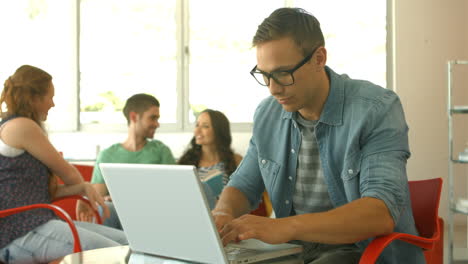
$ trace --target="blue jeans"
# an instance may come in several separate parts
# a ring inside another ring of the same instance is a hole
[[[121,230],[123,230],[120,220],[118,216],[114,205],[113,202],[105,201],[105,202],[109,209],[110,213],[110,217],[106,219],[103,221],[103,225]],[[101,206],[99,206],[98,209],[98,211],[102,218],[103,214],[103,211]]]
[[[304,249],[303,254],[305,262],[303,263],[312,264],[333,264],[337,263],[342,264],[358,264],[362,253],[358,247],[353,244],[330,245],[326,244],[307,242],[299,242],[295,241],[292,243],[303,245]]]
[[[70,228],[66,222],[59,220],[51,220],[46,223],[37,227],[25,235],[14,240],[4,248],[0,249],[0,261],[8,264],[35,263],[46,263],[64,256],[73,252],[74,240]],[[101,225],[83,222],[74,221],[78,231],[83,251],[88,250],[109,247],[124,245],[128,244],[125,234],[121,231]]]

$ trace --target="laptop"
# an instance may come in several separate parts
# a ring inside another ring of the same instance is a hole
[[[276,245],[271,245],[253,239],[227,245],[232,253],[227,253],[223,246],[217,231],[205,196],[194,166],[182,165],[127,164],[101,163],[100,168],[110,194],[128,240],[131,251],[190,262],[215,264],[254,263],[302,263],[302,246],[288,243]]]

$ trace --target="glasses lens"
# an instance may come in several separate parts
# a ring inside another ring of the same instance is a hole
[[[252,74],[259,84],[263,85],[264,86],[268,86],[269,82],[267,81],[269,81],[267,76],[260,72],[253,72]]]
[[[272,74],[272,78],[279,84],[285,86],[291,85],[294,83],[294,79],[293,78],[292,73],[284,71],[281,71],[277,72],[273,72]]]

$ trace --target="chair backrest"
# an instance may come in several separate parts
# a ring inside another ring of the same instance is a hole
[[[435,178],[433,179],[415,181],[409,181],[409,185],[413,214],[418,232],[419,232],[420,236],[428,238],[432,237],[436,229],[438,218],[438,211],[442,187],[442,178]]]
[[[91,181],[94,167],[93,165],[75,164],[72,165],[75,166],[81,174],[86,182],[90,182]]]
[[[64,199],[66,200],[54,201],[55,206],[56,205],[57,205],[66,211],[70,216],[73,220],[76,220],[76,211],[75,211],[77,200],[75,199]],[[93,169],[94,167],[93,165],[73,164],[75,163],[71,164],[76,167],[81,174],[84,180],[84,181],[89,182],[91,181]],[[63,184],[63,182],[58,176],[57,178],[57,183],[59,184]]]

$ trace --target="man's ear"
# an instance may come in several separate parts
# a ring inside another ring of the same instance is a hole
[[[320,68],[321,68],[325,67],[327,59],[327,50],[324,48],[326,47],[320,46],[316,51],[316,55],[315,53],[316,58],[315,62],[317,67]]]
[[[138,113],[136,112],[131,111],[130,113],[129,111],[129,118],[131,122],[136,123],[138,119]]]

